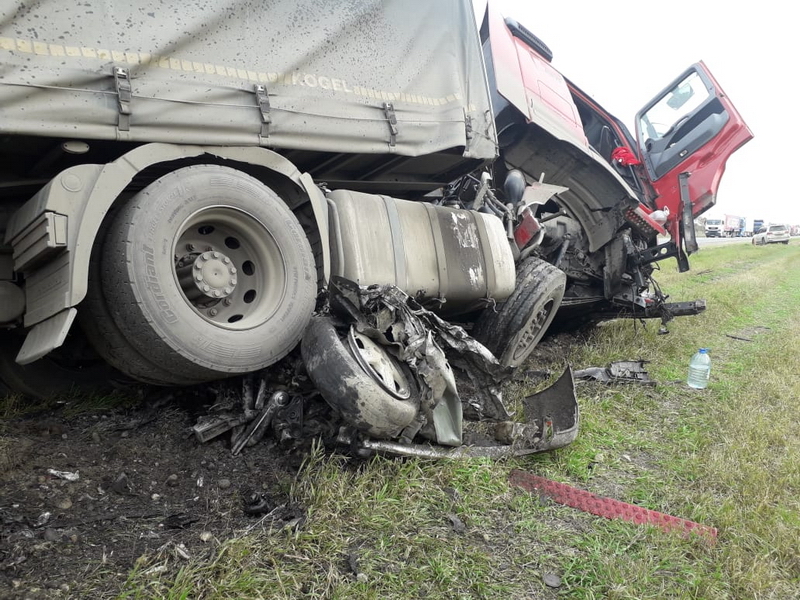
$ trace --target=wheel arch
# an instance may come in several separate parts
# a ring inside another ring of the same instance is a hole
[[[294,210],[308,201],[313,212],[313,222],[321,241],[322,275],[326,282],[330,274],[330,264],[327,202],[309,174],[300,172],[288,159],[268,149],[253,147],[194,146],[153,143],[140,146],[110,163],[103,165],[85,164],[70,168],[60,173],[14,214],[5,235],[7,241],[23,238],[25,233],[42,215],[53,214],[66,216],[67,234],[63,250],[48,260],[30,261],[31,268],[25,268],[27,305],[24,324],[27,328],[35,325],[18,356],[18,362],[32,362],[62,344],[66,334],[60,315],[78,305],[85,297],[88,289],[89,267],[93,245],[105,218],[117,202],[124,200],[132,190],[143,187],[166,173],[191,164],[222,164],[248,173],[271,187]],[[59,320],[59,326],[53,326],[53,319]]]

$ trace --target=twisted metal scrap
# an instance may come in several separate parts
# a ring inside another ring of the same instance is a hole
[[[330,304],[332,311],[353,321],[358,331],[394,349],[398,357],[409,365],[425,383],[428,409],[432,410],[443,397],[453,396],[458,397],[453,376],[448,364],[457,367],[469,377],[475,392],[464,405],[464,416],[471,420],[486,420],[505,421],[511,417],[502,400],[501,386],[513,376],[513,369],[502,366],[490,351],[470,336],[462,327],[448,323],[423,307],[406,293],[392,285],[376,285],[362,287],[346,279],[333,277],[330,286]]]

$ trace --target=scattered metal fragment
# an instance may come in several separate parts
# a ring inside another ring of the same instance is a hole
[[[40,514],[36,522],[32,527],[38,528],[43,526],[48,523],[53,513],[47,511]]]
[[[133,495],[133,486],[125,472],[121,472],[111,484],[108,488],[119,495]]]
[[[194,516],[183,512],[168,516],[162,523],[163,526],[168,529],[186,529],[192,524],[199,521],[199,517]]]
[[[512,470],[510,477],[510,483],[531,492],[537,492],[559,503],[599,516],[610,519],[620,519],[639,524],[647,524],[659,526],[663,531],[682,530],[687,534],[694,532],[707,537],[713,543],[717,536],[717,529],[691,521],[675,517],[610,498],[598,496],[587,491],[547,479],[519,470]]]
[[[183,543],[178,543],[175,547],[175,552],[176,556],[182,559],[187,560],[191,558],[189,551]]]
[[[47,470],[47,473],[55,477],[72,482],[76,482],[80,480],[79,472],[60,471],[51,468]]]
[[[279,391],[273,394],[266,406],[258,417],[252,420],[249,425],[232,446],[232,454],[238,455],[243,448],[251,441],[256,444],[262,438],[276,413],[288,403],[289,399],[288,393],[284,391]]]
[[[636,383],[647,386],[655,386],[656,382],[649,378],[647,371],[644,366],[650,361],[638,360],[631,361],[618,361],[610,363],[607,367],[591,367],[575,371],[573,375],[576,380],[592,380],[607,384],[616,383]]]
[[[749,342],[752,342],[753,340],[749,338],[742,337],[729,334],[725,334],[727,338],[728,337],[732,339]]]
[[[252,417],[246,414],[228,414],[217,416],[204,416],[199,419],[197,424],[192,429],[200,442],[204,443],[238,426],[244,425],[250,421]]]
[[[456,515],[452,513],[446,515],[450,521],[454,531],[457,533],[464,533],[466,530],[466,526],[464,522]]]

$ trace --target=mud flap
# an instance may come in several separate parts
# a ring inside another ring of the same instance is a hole
[[[572,369],[568,367],[553,385],[537,393],[527,397],[523,401],[525,419],[526,423],[534,423],[542,429],[543,434],[540,441],[530,452],[537,452],[550,450],[566,446],[577,438],[579,427],[579,409],[576,396]]]

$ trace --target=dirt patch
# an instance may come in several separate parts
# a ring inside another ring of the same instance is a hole
[[[195,555],[255,524],[262,514],[286,501],[286,492],[302,460],[297,453],[286,454],[268,440],[234,457],[225,439],[199,444],[190,431],[196,416],[193,409],[174,404],[161,408],[155,419],[147,407],[68,417],[60,411],[4,423],[5,461],[0,479],[0,598],[100,597],[117,592],[139,556],[166,547],[179,554]],[[72,474],[78,475],[78,481],[68,481]],[[92,591],[85,587],[91,578]]]
[[[203,401],[189,397],[170,400],[162,394],[131,409],[99,410],[71,417],[69,404],[36,415],[0,421],[0,598],[88,598],[115,597],[140,556],[169,553],[174,557],[211,555],[218,544],[263,524],[264,514],[285,504],[268,517],[278,526],[303,518],[303,508],[289,504],[288,491],[303,461],[303,448],[285,449],[271,436],[233,457],[229,433],[202,445],[191,430],[208,408]],[[531,364],[557,368],[575,338],[564,334],[545,339],[537,348]],[[458,377],[463,400],[470,393],[466,378]],[[70,481],[71,474],[77,474],[77,481]]]

